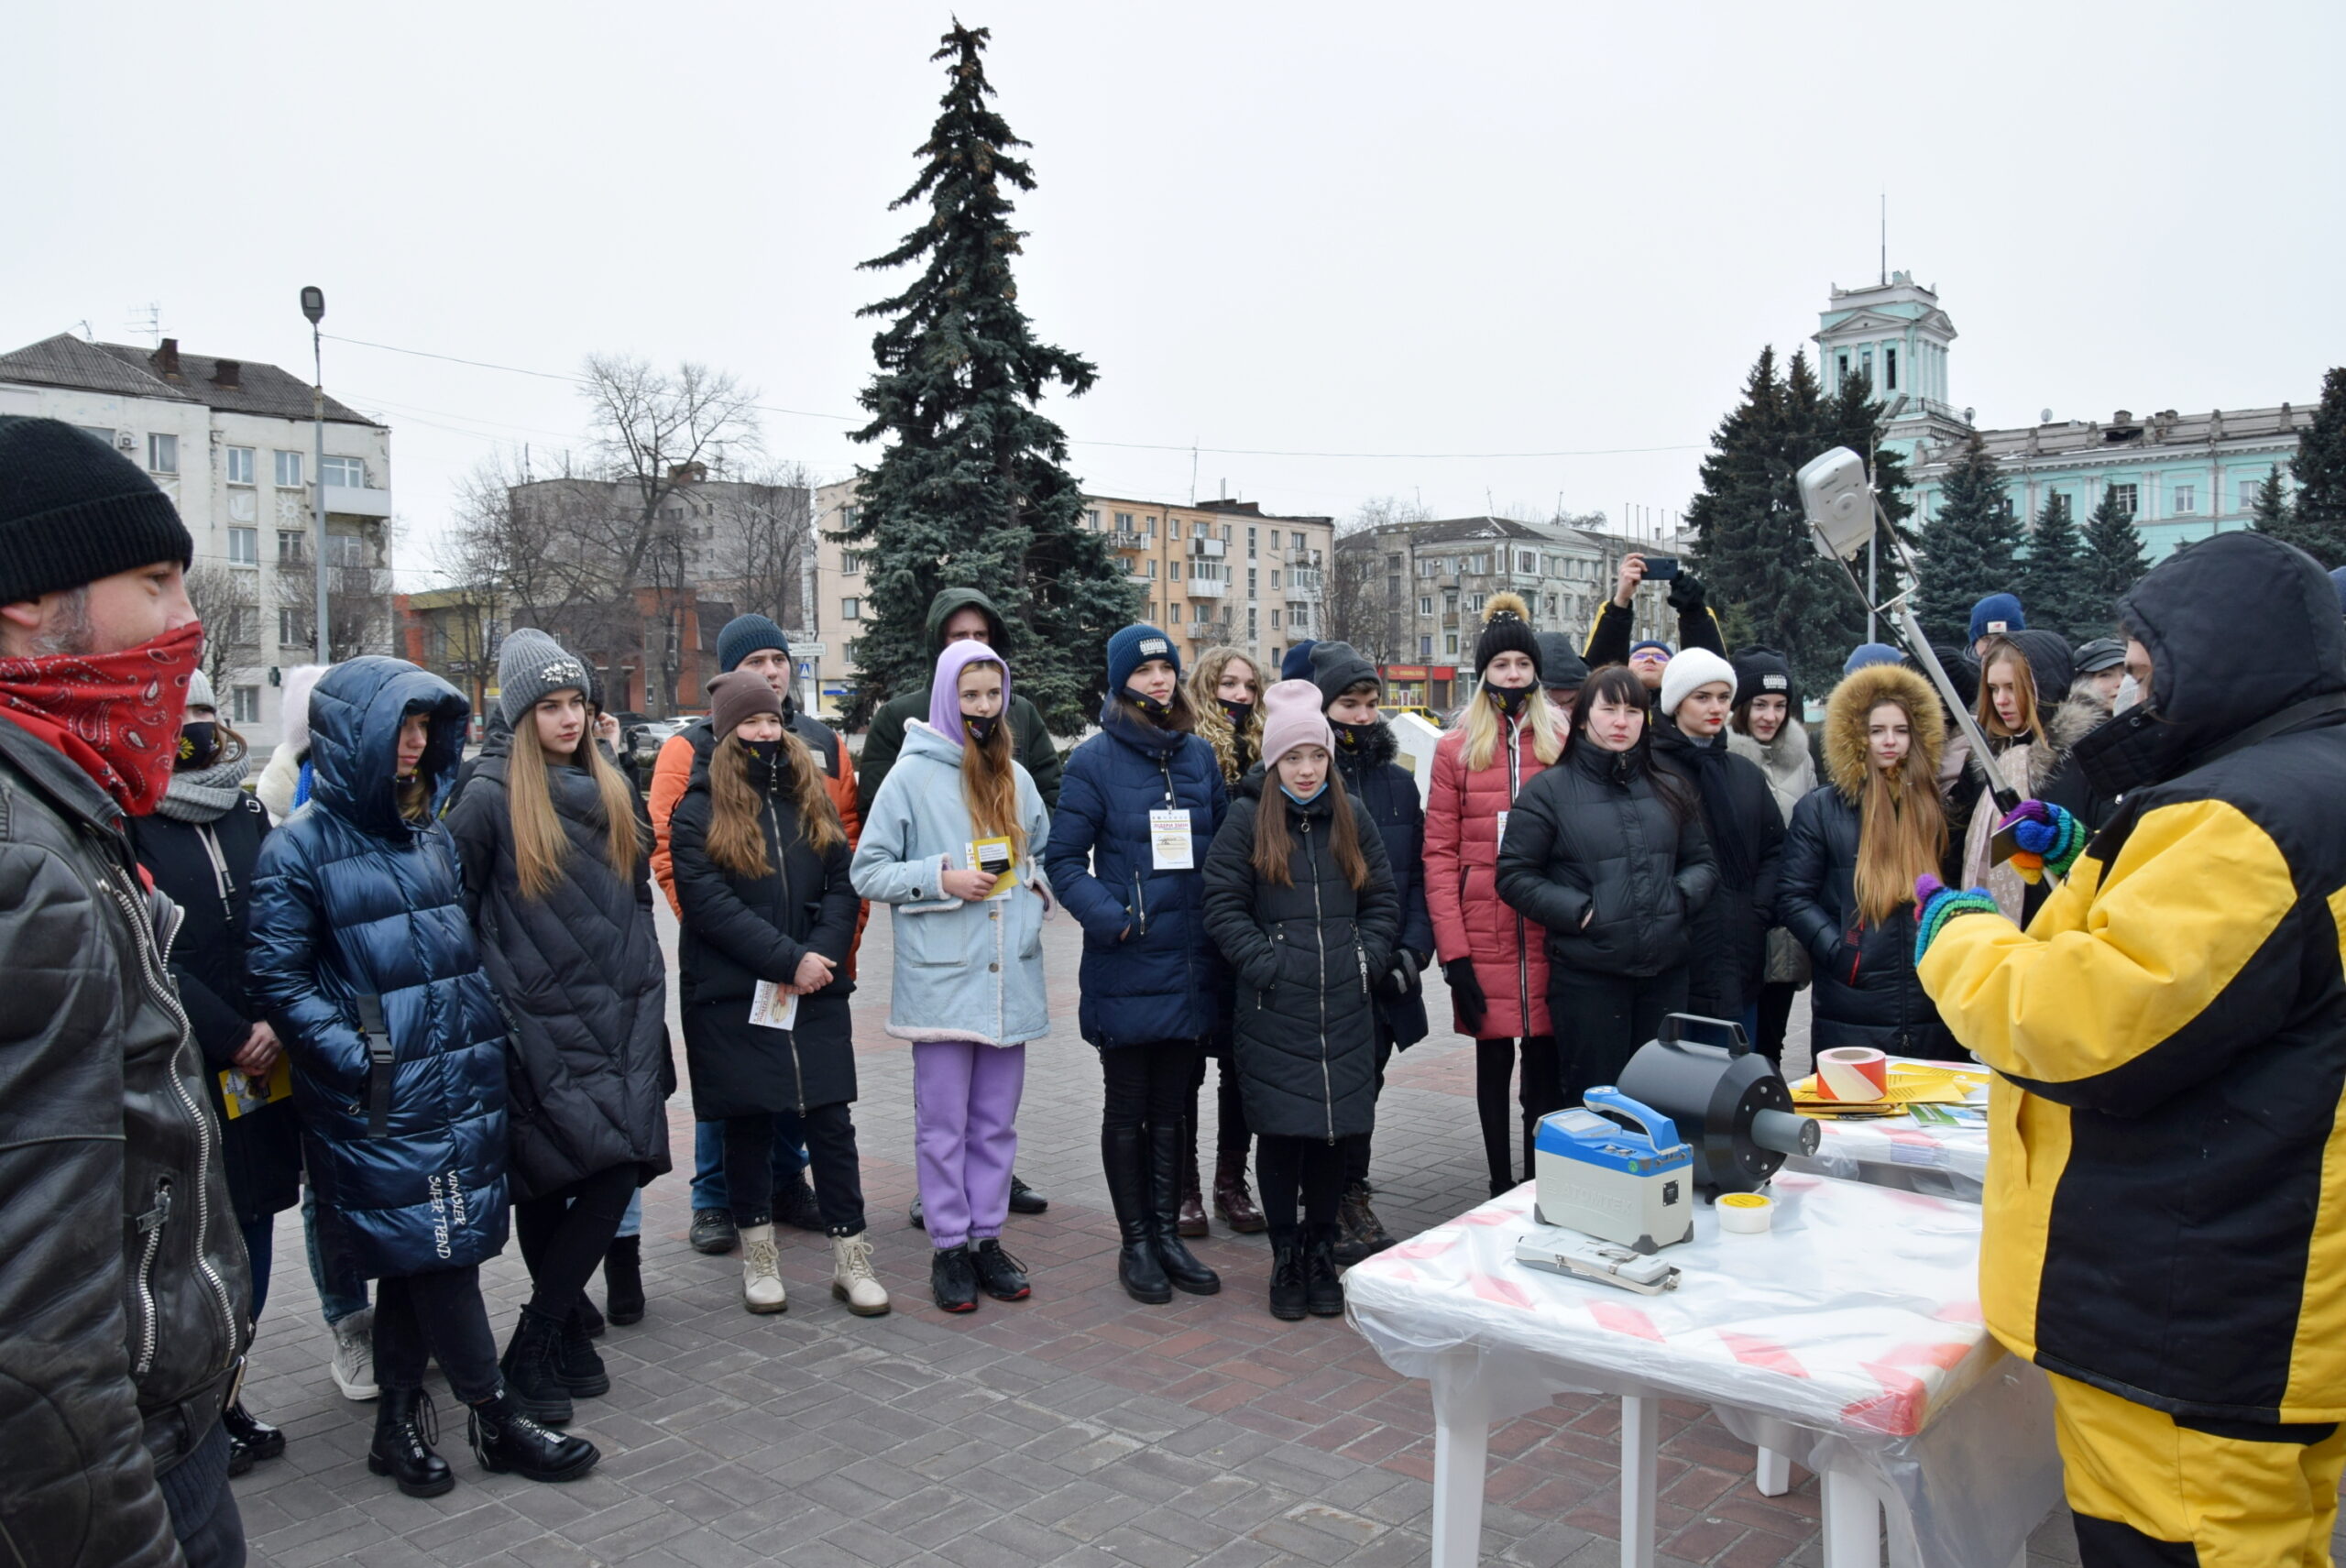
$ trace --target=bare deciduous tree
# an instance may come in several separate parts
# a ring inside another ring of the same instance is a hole
[[[709,502],[709,538],[705,558],[707,578],[729,591],[737,611],[766,614],[786,629],[802,627],[808,621],[806,577],[813,557],[813,476],[800,464],[785,463],[758,471],[728,487],[725,495]]]
[[[1421,506],[1389,496],[1367,499],[1339,527],[1326,580],[1326,620],[1331,637],[1349,642],[1379,665],[1415,655],[1406,645],[1408,619],[1402,596],[1410,591],[1408,547],[1381,541],[1380,537],[1431,519]],[[1398,549],[1403,559],[1398,587],[1386,557]]]
[[[205,638],[201,665],[225,706],[228,686],[258,667],[259,649],[257,574],[209,559],[196,562],[185,574],[185,584],[190,601],[204,629]]]

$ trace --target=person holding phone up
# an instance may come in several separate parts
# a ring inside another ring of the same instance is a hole
[[[1671,582],[1667,603],[1679,616],[1680,647],[1705,649],[1725,658],[1725,641],[1715,612],[1708,608],[1704,585],[1673,556],[1649,556],[1633,551],[1625,557],[1618,572],[1615,595],[1601,607],[1582,654],[1592,670],[1610,664],[1627,664],[1651,693],[1659,694],[1662,674],[1674,651],[1669,643],[1653,640],[1633,641],[1634,599],[1639,585],[1648,580]]]

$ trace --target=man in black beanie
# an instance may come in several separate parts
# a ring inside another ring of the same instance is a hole
[[[146,888],[126,835],[126,817],[148,813],[168,785],[189,678],[196,669],[203,634],[184,587],[192,542],[170,502],[137,466],[70,424],[0,416],[0,969],[11,987],[0,1021],[0,1539],[21,1563],[93,1568],[231,1568],[245,1562],[244,1529],[227,1486],[228,1438],[221,1423],[248,1338],[250,1279],[184,1014],[166,974],[160,930],[177,911]]]

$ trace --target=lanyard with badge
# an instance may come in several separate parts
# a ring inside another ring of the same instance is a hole
[[[1176,798],[1171,783],[1169,766],[1160,763],[1165,774],[1165,805],[1149,812],[1152,866],[1153,871],[1186,871],[1195,869],[1190,812],[1174,804]]]

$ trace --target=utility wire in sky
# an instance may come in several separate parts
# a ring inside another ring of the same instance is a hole
[[[1511,452],[1355,452],[1214,447],[1190,443],[1134,443],[1069,436],[1070,444],[1116,449],[1258,457],[1354,460],[1530,460],[1655,454],[1703,450],[1700,444]],[[589,384],[576,375],[539,370],[325,334],[337,343],[583,386]],[[855,417],[756,404],[760,411],[851,424],[865,422]]]

